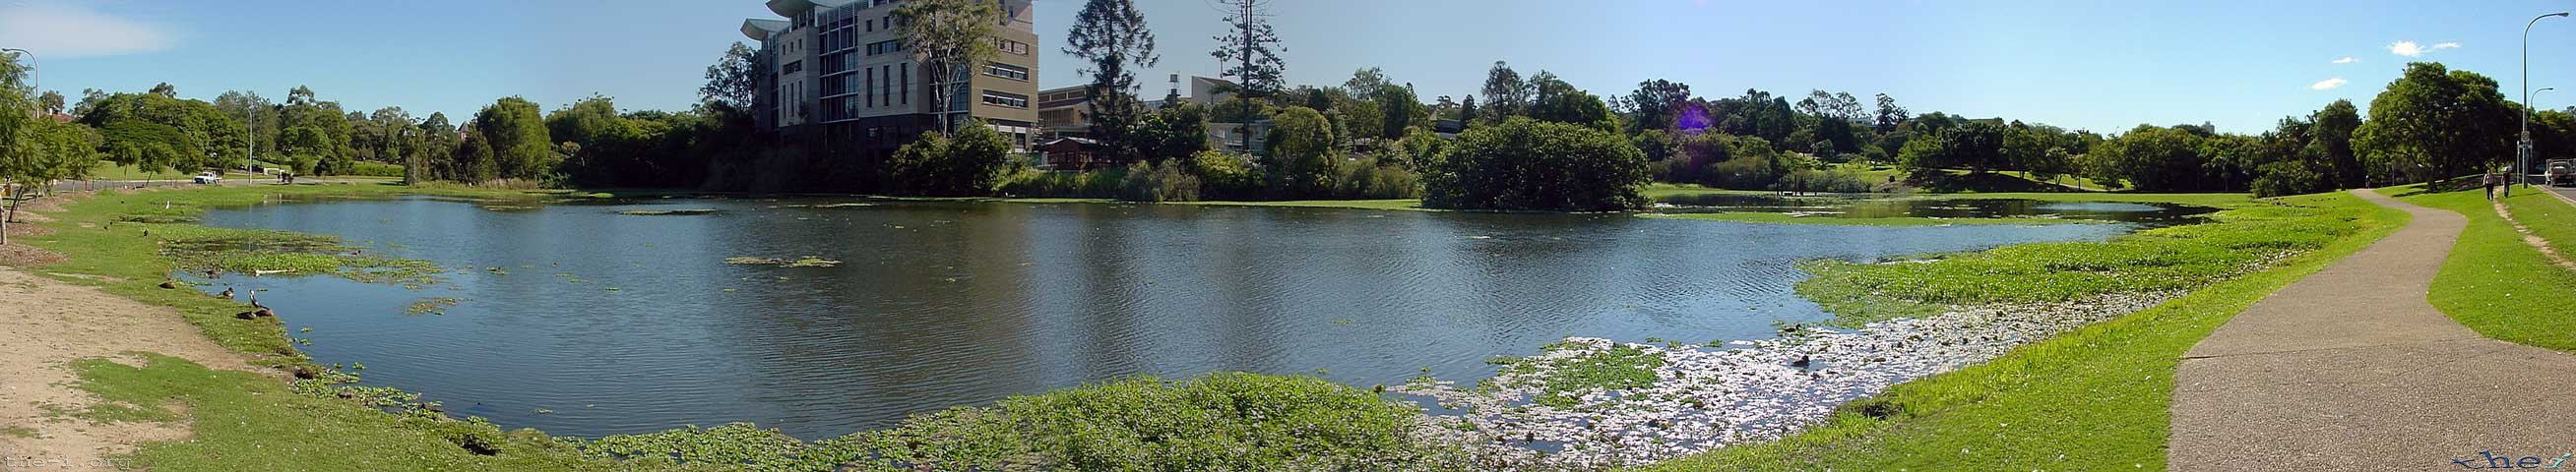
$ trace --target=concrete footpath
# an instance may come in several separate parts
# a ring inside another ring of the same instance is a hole
[[[2456,470],[2560,467],[2576,470],[2576,355],[2487,339],[2444,316],[2426,301],[2429,285],[2467,222],[2461,214],[2409,204],[2366,191],[2353,192],[2365,199],[2412,213],[2413,222],[2388,237],[2256,303],[2188,351],[2177,375],[2168,457],[2171,470]]]

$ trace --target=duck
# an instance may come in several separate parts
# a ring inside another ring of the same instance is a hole
[[[255,292],[250,297],[249,303],[255,310],[252,314],[257,317],[275,317],[274,313],[270,308],[258,303]]]
[[[1800,355],[1802,356],[1788,365],[1799,368],[1806,368],[1810,366],[1812,362],[1811,356],[1807,355]]]
[[[232,299],[235,295],[235,290],[228,286],[225,290],[216,295],[221,298]]]

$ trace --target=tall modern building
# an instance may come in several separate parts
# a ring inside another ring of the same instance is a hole
[[[939,126],[938,107],[919,55],[901,43],[893,11],[905,0],[767,0],[766,7],[786,19],[748,19],[741,25],[742,33],[761,44],[754,66],[759,70],[754,112],[759,128],[786,135],[818,138],[827,146],[864,153],[888,152]],[[960,111],[959,122],[971,115],[1014,139],[1018,148],[1028,148],[1037,119],[1037,56],[1031,0],[981,0],[996,3],[1004,14],[995,29],[999,54],[988,63],[975,66],[965,87],[956,87],[949,111]]]

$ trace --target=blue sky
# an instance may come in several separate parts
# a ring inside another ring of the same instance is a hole
[[[1524,0],[1278,0],[1274,11],[1293,83],[1338,84],[1360,67],[1382,67],[1394,80],[1416,84],[1425,98],[1473,93],[1492,61],[1505,59],[1527,74],[1544,68],[1597,93],[1624,93],[1646,78],[1687,82],[1702,96],[1733,96],[1750,87],[1796,97],[1811,89],[1890,94],[1915,112],[1940,111],[1978,117],[1998,116],[2108,132],[2137,125],[2210,122],[2230,132],[2258,132],[2285,115],[2307,113],[2337,98],[2366,104],[2408,61],[2437,61],[2494,76],[2514,96],[2521,26],[2533,15],[2576,7],[2571,1],[2506,0],[2456,3],[2357,1],[2062,2],[1943,1],[1829,2],[1662,0],[1575,2]],[[758,0],[597,0],[394,2],[339,2],[116,0],[0,0],[0,46],[36,50],[45,86],[75,96],[82,87],[135,92],[166,80],[188,98],[211,98],[225,90],[246,88],[276,100],[301,83],[355,111],[399,105],[421,117],[435,110],[463,116],[502,95],[522,95],[552,108],[595,93],[616,97],[622,108],[682,108],[693,102],[704,67],[734,40],[741,18],[769,16]],[[1148,95],[1160,95],[1164,72],[1215,76],[1220,13],[1206,0],[1137,0],[1160,37],[1164,62],[1144,76]],[[2576,105],[2576,20],[2550,18],[2532,31],[2533,83],[2570,89],[2537,97],[2540,107]],[[1074,85],[1084,80],[1070,59],[1057,52],[1078,0],[1037,0],[1044,86]]]

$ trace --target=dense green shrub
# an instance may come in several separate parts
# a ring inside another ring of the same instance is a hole
[[[1157,164],[1139,162],[1132,164],[1125,169],[1119,198],[1132,201],[1155,202],[1177,202],[1196,201],[1200,198],[1201,182],[1200,178],[1187,172],[1184,165],[1174,161],[1167,160]]]
[[[891,162],[893,189],[902,194],[941,196],[982,195],[992,192],[1001,171],[1009,165],[1010,141],[981,121],[973,121],[963,125],[952,135],[926,133],[919,139],[900,148]]]
[[[1335,195],[1342,198],[1367,199],[1412,199],[1421,197],[1421,179],[1418,174],[1399,163],[1373,158],[1341,163],[1342,171],[1336,181],[1338,187]]]
[[[1335,189],[1336,165],[1340,155],[1331,123],[1324,115],[1312,109],[1301,107],[1290,107],[1277,113],[1267,139],[1267,152],[1263,164],[1270,190],[1280,198],[1311,198],[1329,195]]]
[[[1465,133],[1442,165],[1426,181],[1425,205],[1437,208],[1474,209],[1607,211],[1640,208],[1648,201],[1639,193],[1649,174],[1642,153],[1616,133],[1575,125],[1516,118],[1497,125],[1478,128]]]
[[[873,449],[879,465],[917,470],[1441,470],[1465,468],[1455,446],[1417,436],[1420,414],[1416,407],[1389,401],[1366,391],[1315,378],[1218,372],[1186,383],[1141,377],[1003,400],[991,407],[954,409],[913,417],[898,429],[868,434],[863,442]]]
[[[1252,156],[1211,150],[1194,153],[1189,161],[1190,172],[1198,177],[1201,183],[1201,197],[1211,199],[1236,199],[1255,198],[1262,194],[1263,175],[1251,166]]]
[[[1078,172],[1054,172],[1035,169],[1022,169],[1002,178],[998,190],[1004,195],[1016,197],[1077,198],[1118,198],[1127,173],[1124,168],[1103,170]]]

